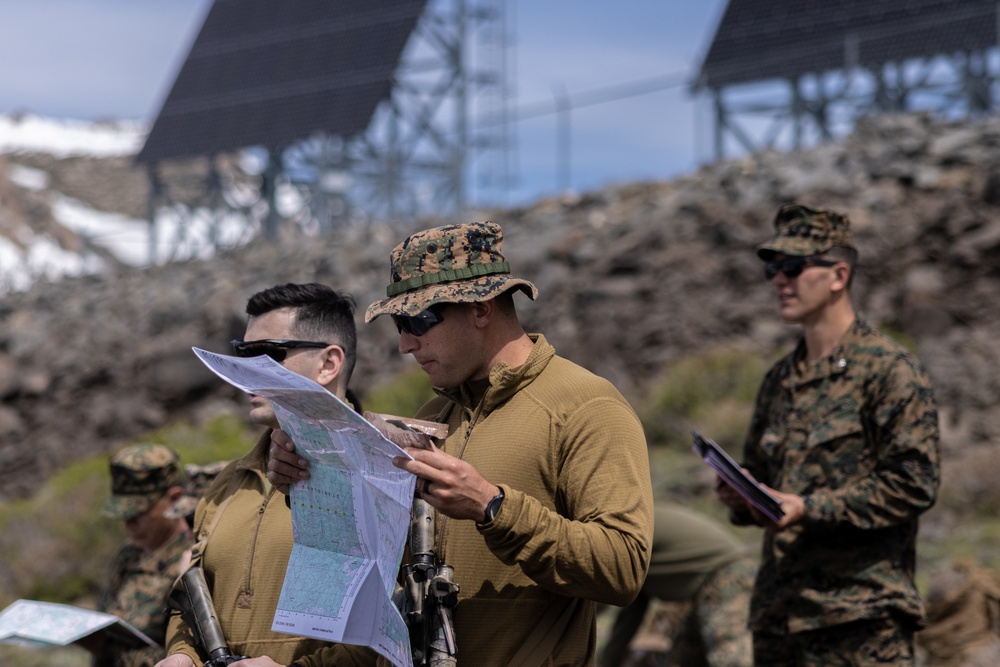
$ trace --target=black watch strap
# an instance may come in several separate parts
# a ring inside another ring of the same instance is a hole
[[[501,488],[499,493],[490,500],[486,507],[482,524],[488,524],[492,522],[498,513],[505,497],[503,489]]]

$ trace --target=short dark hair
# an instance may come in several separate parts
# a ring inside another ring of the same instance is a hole
[[[818,255],[819,257],[839,262],[844,262],[848,264],[850,271],[847,287],[848,291],[853,283],[858,259],[858,253],[857,249],[851,246],[843,246],[835,245],[825,252]]]
[[[357,333],[354,316],[355,310],[355,300],[350,294],[334,290],[328,286],[317,283],[289,283],[262,290],[251,296],[247,303],[246,314],[250,317],[257,317],[282,308],[295,308],[295,317],[291,331],[299,339],[335,343],[342,347],[345,353],[343,382],[345,387],[350,379],[356,362]]]

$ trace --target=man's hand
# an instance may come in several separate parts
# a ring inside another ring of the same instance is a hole
[[[754,512],[755,517],[770,531],[777,532],[800,523],[804,517],[805,513],[805,507],[803,498],[797,495],[784,493],[777,491],[766,486],[763,487],[780,501],[784,515],[780,521],[776,523],[772,521],[755,511]]]
[[[784,515],[780,521],[775,523],[757,509],[733,488],[727,484],[723,478],[718,477],[716,489],[716,494],[720,501],[735,512],[749,512],[757,524],[772,532],[777,532],[800,523],[804,517],[805,509],[803,498],[797,495],[780,492],[762,484],[763,488],[780,501]]]
[[[432,447],[431,440],[426,434],[388,422],[377,413],[366,411],[363,416],[370,423],[385,437],[401,448],[406,449],[411,448],[428,449]]]
[[[166,657],[155,665],[154,667],[197,667],[190,657],[184,654],[176,653]]]
[[[442,451],[431,443],[430,449],[406,448],[407,453],[414,459],[393,458],[393,464],[417,476],[416,489],[420,497],[444,515],[456,519],[467,519],[483,522],[486,508],[492,498],[501,490],[481,476],[472,465]]]
[[[742,513],[750,511],[751,507],[744,497],[729,485],[721,476],[717,476],[716,493],[719,500],[731,510],[738,513]]]
[[[268,479],[281,493],[288,494],[291,485],[298,481],[309,479],[308,462],[296,453],[295,446],[289,435],[280,429],[273,429],[271,436],[271,444],[268,463]],[[388,422],[376,413],[366,412],[364,416],[382,435],[402,448],[428,448],[432,446],[429,437],[422,433],[404,428]]]
[[[288,495],[291,484],[301,480],[309,479],[308,462],[296,453],[294,444],[289,436],[280,429],[273,429],[271,436],[271,446],[269,451],[268,470],[267,476],[271,483],[282,493]]]
[[[234,667],[286,667],[275,662],[274,660],[266,656],[261,656],[263,657],[251,658],[231,663]]]

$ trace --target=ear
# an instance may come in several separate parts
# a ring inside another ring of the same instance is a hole
[[[317,375],[317,383],[325,387],[334,384],[339,377],[344,366],[345,354],[343,348],[335,344],[329,346],[323,350],[320,356],[320,362],[321,366]]]
[[[833,267],[834,274],[834,280],[831,284],[831,291],[842,291],[846,290],[849,281],[851,269],[848,263],[844,262],[840,262]]]
[[[172,504],[176,502],[184,495],[184,491],[183,487],[175,485],[171,487],[166,491],[165,495]]]
[[[471,310],[474,323],[476,327],[481,329],[488,325],[491,320],[498,316],[498,307],[494,298],[486,301],[475,302],[471,304]]]

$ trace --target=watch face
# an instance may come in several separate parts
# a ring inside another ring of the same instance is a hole
[[[484,523],[488,523],[492,521],[498,513],[504,499],[504,494],[501,489],[501,492],[493,498],[491,500],[487,506],[485,514],[485,519]]]

